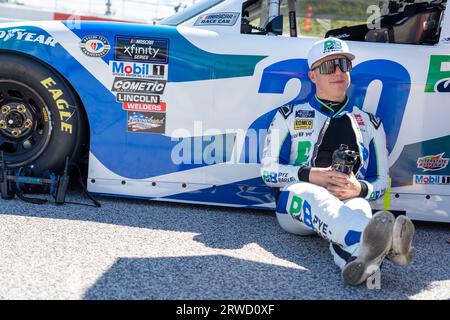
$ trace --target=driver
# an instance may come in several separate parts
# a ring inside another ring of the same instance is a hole
[[[360,284],[377,271],[386,256],[396,264],[408,265],[414,257],[415,249],[411,246],[414,232],[414,227],[410,219],[404,216],[394,217],[389,211],[381,211],[373,215],[368,201],[375,200],[383,196],[389,185],[388,158],[384,128],[379,118],[352,105],[346,94],[350,84],[350,73],[355,56],[344,41],[336,38],[327,38],[314,43],[308,54],[309,78],[316,87],[316,94],[306,103],[285,105],[279,108],[272,121],[266,137],[263,154],[261,172],[264,181],[269,187],[279,188],[276,212],[277,219],[281,227],[288,232],[301,235],[317,234],[330,242],[330,249],[336,264],[341,268],[343,280],[350,285]],[[350,176],[332,169],[332,154],[342,144],[346,144],[350,150],[358,151],[359,155]]]

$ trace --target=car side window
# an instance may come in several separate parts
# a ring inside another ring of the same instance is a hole
[[[436,44],[439,40],[442,19],[447,0],[384,0],[380,1],[366,0],[336,0],[306,1],[298,0],[296,4],[296,18],[298,35],[325,37],[332,36],[340,38],[344,40],[389,43],[417,44],[428,45]],[[287,4],[283,2],[280,11],[285,20],[283,34],[289,37],[289,12]]]

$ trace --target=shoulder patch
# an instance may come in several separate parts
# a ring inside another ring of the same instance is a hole
[[[278,108],[278,110],[282,115],[285,118],[283,119],[287,119],[288,118],[291,113],[292,115],[293,109],[293,105],[289,104],[290,105],[285,105]]]
[[[376,129],[380,128],[381,122],[380,118],[376,116],[371,113],[368,113],[369,117],[370,120]]]

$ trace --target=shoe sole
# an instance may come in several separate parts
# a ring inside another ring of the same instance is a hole
[[[415,255],[416,251],[414,247],[412,247],[412,243],[415,230],[414,226],[411,220],[405,216],[399,216],[396,220],[394,224],[393,233],[393,243],[392,248],[396,255],[390,259],[397,264],[403,266],[407,265],[411,263]]]
[[[351,285],[358,285],[368,278],[375,270],[372,273],[367,270],[372,266],[378,267],[390,249],[392,244],[393,229],[395,218],[390,212],[384,211],[376,213],[368,223],[363,232],[360,253],[357,259],[346,265],[342,272],[342,276],[345,282]]]

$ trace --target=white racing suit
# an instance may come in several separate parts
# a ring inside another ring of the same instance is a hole
[[[384,195],[389,185],[388,162],[385,133],[381,121],[375,116],[347,103],[336,113],[314,96],[309,103],[283,106],[279,108],[270,126],[265,142],[262,160],[261,175],[267,185],[281,190],[278,198],[276,214],[281,227],[288,232],[303,235],[316,233],[330,242],[330,249],[336,263],[341,269],[358,255],[359,244],[362,232],[372,216],[371,208],[367,200],[375,200]],[[319,148],[331,118],[349,117],[356,139],[360,160],[356,178],[367,186],[368,191],[366,198],[356,198],[343,202],[328,192],[325,188],[300,180],[298,172],[302,166],[314,167]]]

